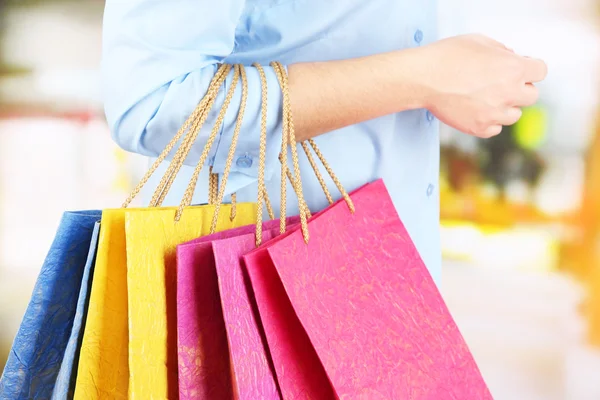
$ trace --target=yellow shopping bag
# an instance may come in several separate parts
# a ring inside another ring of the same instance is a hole
[[[125,228],[125,208],[116,210],[105,210],[102,214],[102,223],[91,291],[88,312],[80,354],[75,393],[75,399],[126,399],[128,392],[128,337],[127,320],[128,316],[127,303],[127,270]]]
[[[177,208],[143,209],[120,209],[103,211],[102,224],[88,314],[79,363],[75,395],[75,399],[127,399],[130,385],[133,398],[148,399],[161,393],[160,398],[178,398],[169,396],[167,372],[176,375],[170,380],[176,385],[177,357],[176,342],[168,347],[168,328],[175,321],[168,321],[170,301],[176,299],[170,291],[175,281],[174,249],[175,245],[209,234],[215,206],[199,206],[186,209],[180,221],[173,221]],[[253,223],[256,213],[256,205],[252,203],[238,204],[236,216],[232,221],[230,217],[230,206],[222,205],[217,226],[219,231]],[[173,360],[169,357],[168,350],[175,351]]]
[[[177,245],[211,233],[210,228],[215,206],[204,206],[184,211],[180,222],[174,222],[175,209],[158,210],[153,212],[133,211],[126,212],[127,264],[127,279],[129,311],[129,380],[130,395],[131,399],[178,399],[178,384],[176,298],[176,274],[175,251]],[[251,203],[237,204],[236,217],[232,220],[230,216],[230,206],[223,205],[215,231],[221,231],[254,223],[256,216],[256,205]]]

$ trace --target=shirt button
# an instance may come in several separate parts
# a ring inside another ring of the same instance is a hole
[[[236,162],[236,165],[240,168],[249,168],[252,166],[253,162],[252,158],[247,155],[246,155],[239,157]]]
[[[415,42],[420,44],[422,42],[423,38],[423,33],[420,29],[416,31],[414,35],[414,40]]]
[[[435,116],[429,111],[426,112],[426,117],[429,122],[433,122],[435,118]]]
[[[434,189],[434,185],[433,184],[429,184],[427,188],[427,196],[430,197],[433,193]]]

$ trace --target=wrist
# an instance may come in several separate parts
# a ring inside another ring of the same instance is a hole
[[[399,93],[403,93],[406,97],[405,102],[409,109],[430,109],[434,106],[436,94],[432,84],[431,73],[432,66],[429,55],[427,46],[403,50],[396,53],[396,59],[394,64],[396,69],[392,75],[396,77],[394,84],[398,89]]]

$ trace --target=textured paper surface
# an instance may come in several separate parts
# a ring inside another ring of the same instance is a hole
[[[10,352],[0,383],[0,399],[49,399],[53,392],[74,321],[82,279],[91,244],[95,223],[100,219],[101,211],[64,212],[54,240],[47,255],[37,280],[28,306]]]
[[[92,238],[82,280],[72,330],[66,348],[57,380],[52,396],[52,400],[67,400],[73,398],[75,388],[77,367],[79,360],[80,349],[83,336],[83,330],[87,317],[89,293],[91,288],[93,272],[95,262],[100,229],[100,222],[97,222],[94,227]]]
[[[337,398],[325,371],[308,337],[296,315],[267,252],[262,250],[243,256],[250,276],[254,292],[260,313],[260,319],[265,331],[269,351],[275,367],[276,375],[283,398],[287,400],[331,400]]]
[[[178,287],[177,294],[179,370],[180,399],[230,399],[234,397],[238,399],[281,399],[265,349],[265,345],[253,307],[254,302],[251,290],[247,285],[241,259],[242,255],[255,248],[255,225],[250,225],[204,237],[177,247]],[[263,240],[268,240],[279,232],[279,219],[263,223]],[[290,218],[287,225],[296,223],[298,218]]]
[[[366,399],[483,400],[492,398],[470,353],[440,294],[398,216],[382,180],[364,187],[352,194],[357,212],[352,216],[344,202],[339,202],[309,222],[311,241],[306,246],[299,231],[278,239],[246,257],[247,264],[280,383],[286,399],[320,398],[309,393],[319,388],[306,378],[306,369],[316,368],[288,342],[303,334],[289,331],[302,327],[339,398]],[[283,304],[293,305],[294,315]]]
[[[176,245],[210,233],[210,224],[214,211],[214,206],[201,206],[185,210],[179,223],[174,221],[175,210],[167,209],[150,212],[131,211],[126,213],[127,259],[127,275],[129,310],[129,343],[130,399],[177,399],[179,392],[178,388],[176,289]],[[222,206],[217,227],[218,231],[251,224],[256,218],[256,205],[248,203],[237,204],[237,215],[234,221],[230,221],[230,206]]]
[[[128,388],[128,373],[127,284],[127,265],[125,241],[125,209],[102,211],[101,227],[88,309],[88,316],[84,330],[83,341],[81,346],[74,398],[78,400],[118,400],[127,398]]]
[[[180,247],[177,250],[177,323],[178,345],[179,400],[233,399],[233,387],[231,379],[229,356],[225,326],[221,309],[215,265],[211,243]]]

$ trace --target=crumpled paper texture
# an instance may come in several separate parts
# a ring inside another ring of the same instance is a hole
[[[242,264],[242,256],[255,248],[255,224],[203,237],[177,247],[177,309],[180,400],[222,399],[263,400],[281,399],[256,310],[253,295]],[[279,219],[263,223],[263,240],[268,240],[279,233]],[[297,218],[288,218],[288,226],[297,222]]]
[[[251,278],[251,282],[260,314],[260,318],[267,340],[268,348],[275,367],[276,375],[283,399],[290,400],[331,400],[337,398],[325,371],[305,331],[297,317],[269,256],[266,251],[255,251],[244,256],[244,261]]]
[[[177,399],[179,394],[178,376],[177,323],[177,299],[176,246],[180,244],[210,233],[211,222],[214,212],[214,206],[200,206],[186,209],[178,223],[174,221],[175,209],[162,209],[149,212],[131,211],[126,213],[128,303],[129,307],[129,396],[132,399]],[[237,209],[236,218],[231,222],[230,215],[230,205],[221,206],[217,228],[217,232],[253,223],[256,219],[256,205],[252,203],[241,203],[236,205]]]
[[[94,227],[89,251],[82,279],[72,330],[67,345],[54,390],[52,396],[52,400],[68,400],[73,398],[75,387],[77,366],[79,362],[79,355],[81,344],[83,337],[83,330],[87,317],[89,293],[91,288],[92,280],[100,229],[100,222],[97,222]]]
[[[0,381],[0,399],[47,399],[51,398],[74,321],[82,279],[96,222],[100,219],[100,211],[65,212],[37,280],[27,309],[16,337]]]
[[[356,191],[351,195],[357,211],[352,215],[344,202],[339,202],[309,221],[311,239],[307,246],[298,231],[275,239],[257,251],[245,257],[284,398],[289,399],[317,399],[336,398],[345,399],[486,400],[492,397],[464,340],[452,318],[437,288],[396,212],[383,181],[377,181]],[[316,366],[313,354],[317,356],[322,370],[334,388],[335,394],[320,393],[317,378],[308,379]],[[313,352],[299,350],[310,344]]]
[[[221,307],[214,259],[211,243],[177,247],[177,323],[178,345],[179,400],[233,399],[233,388],[231,377],[227,337]]]
[[[88,313],[81,346],[74,398],[78,400],[118,400],[127,399],[128,391],[128,382],[127,275],[127,265],[125,241],[125,209],[116,209],[102,211],[101,227],[88,308]]]

